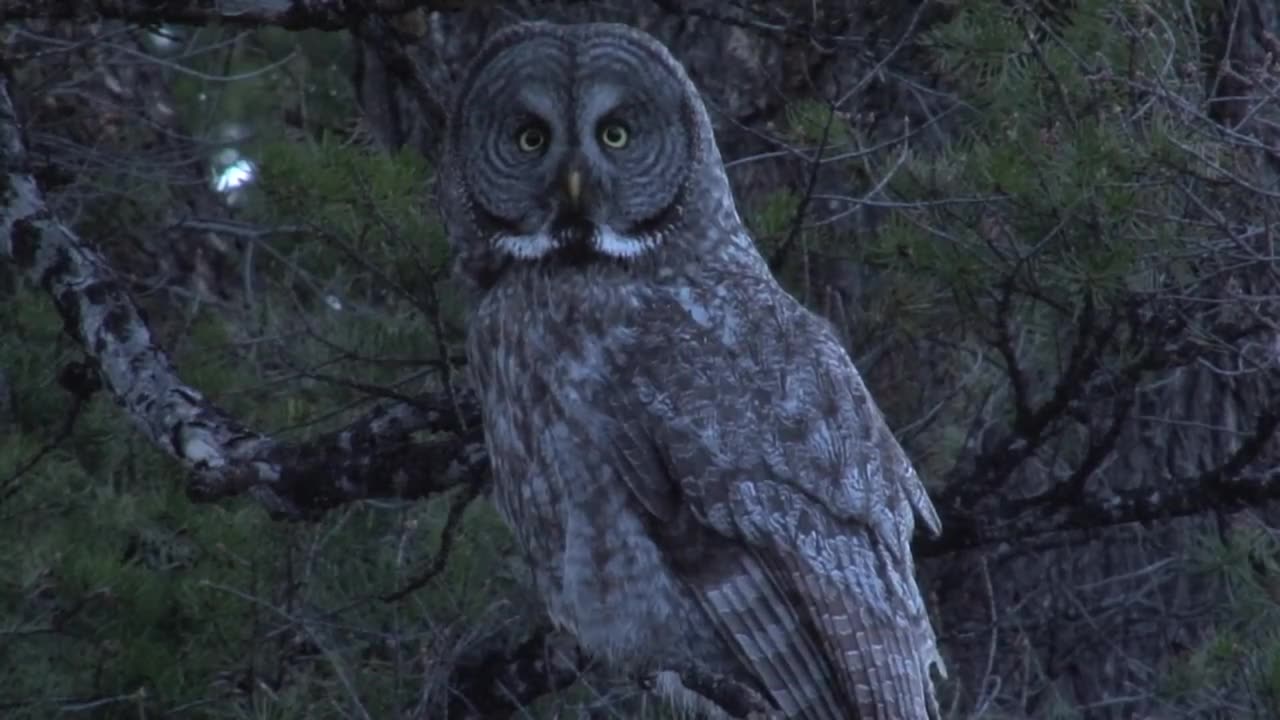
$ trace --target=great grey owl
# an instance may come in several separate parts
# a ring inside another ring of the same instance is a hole
[[[469,374],[481,400],[497,505],[532,566],[537,588],[555,624],[571,632],[586,652],[628,672],[726,679],[764,699],[768,715],[792,718],[922,718],[938,716],[930,667],[942,663],[914,574],[910,546],[916,514],[936,533],[940,522],[921,483],[832,330],[776,283],[739,219],[705,107],[683,68],[654,37],[622,25],[524,23],[499,31],[475,57],[452,103],[439,182],[440,202],[459,274],[474,293],[466,333]]]

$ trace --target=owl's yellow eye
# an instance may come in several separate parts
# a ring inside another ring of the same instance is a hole
[[[620,149],[625,147],[629,141],[629,131],[624,125],[617,123],[606,123],[600,129],[599,133],[601,141],[608,147],[614,149]]]
[[[517,144],[520,150],[527,153],[536,151],[542,148],[546,144],[547,136],[545,132],[540,128],[536,126],[527,126],[520,130],[517,135]]]

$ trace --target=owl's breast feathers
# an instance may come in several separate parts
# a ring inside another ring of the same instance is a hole
[[[915,578],[909,546],[917,514],[936,533],[940,523],[925,490],[847,356],[825,323],[807,311],[763,273],[730,273],[601,287],[577,277],[562,283],[532,281],[481,312],[469,343],[486,408],[491,450],[502,453],[492,438],[546,432],[539,408],[553,408],[574,437],[559,448],[595,462],[601,482],[624,485],[642,525],[627,531],[646,534],[665,575],[673,576],[737,661],[762,686],[788,718],[937,718],[930,666],[942,663]],[[545,481],[566,458],[543,457],[536,469],[514,467],[519,452],[494,459],[498,484],[540,473],[546,486],[532,494],[571,496],[581,490]],[[561,514],[558,527],[520,528],[518,515],[512,518],[518,537],[553,554],[548,537],[563,538],[569,514]],[[493,402],[531,409],[490,412]],[[530,496],[529,491],[507,490],[510,497]]]

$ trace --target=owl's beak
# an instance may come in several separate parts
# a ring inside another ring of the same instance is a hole
[[[564,191],[568,196],[568,201],[572,202],[573,206],[577,206],[582,195],[582,171],[576,168],[569,171],[568,176],[564,177]]]
[[[582,174],[580,170],[576,168],[572,168],[566,173],[565,180],[565,192],[571,206],[575,209],[580,209],[581,202],[582,180]]]

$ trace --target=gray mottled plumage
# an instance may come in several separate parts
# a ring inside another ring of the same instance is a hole
[[[930,666],[941,661],[913,572],[910,542],[917,514],[936,533],[940,524],[923,487],[832,330],[776,284],[738,217],[703,103],[681,67],[657,40],[626,26],[530,24],[505,29],[478,54],[453,103],[440,182],[441,205],[460,272],[476,292],[467,331],[470,374],[481,399],[498,505],[532,564],[538,589],[554,621],[574,633],[585,650],[626,670],[721,677],[757,690],[783,718],[936,718]]]

